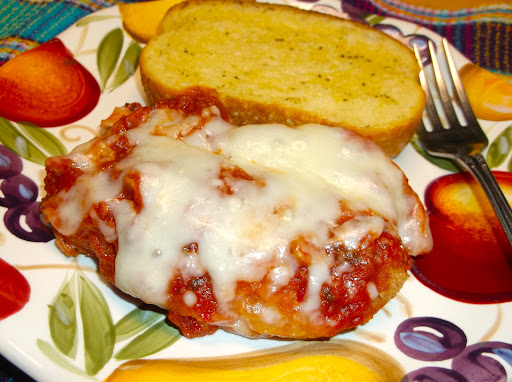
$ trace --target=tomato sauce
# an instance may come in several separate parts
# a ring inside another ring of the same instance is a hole
[[[170,309],[168,315],[169,320],[178,326],[183,335],[189,338],[193,338],[214,333],[218,328],[214,325],[208,323],[213,321],[217,312],[217,302],[214,295],[210,277],[207,273],[206,275],[199,277],[195,277],[184,280],[181,275],[175,277],[171,282],[169,286],[168,295]],[[188,306],[184,301],[184,296],[187,291],[194,294],[196,301],[192,306]]]
[[[119,199],[124,200],[128,200],[132,202],[133,209],[136,213],[140,213],[143,207],[143,198],[141,190],[141,177],[139,171],[130,171],[123,177],[122,184],[122,188],[121,192],[118,197]]]

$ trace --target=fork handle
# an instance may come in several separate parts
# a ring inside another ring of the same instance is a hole
[[[475,155],[464,155],[458,157],[460,163],[473,175],[483,188],[490,202],[511,246],[512,246],[512,210],[508,202],[484,158],[480,153]],[[512,267],[512,251],[505,251],[505,256],[510,266]]]

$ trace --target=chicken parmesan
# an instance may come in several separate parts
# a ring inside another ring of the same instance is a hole
[[[413,256],[429,251],[432,243],[424,208],[400,169],[371,141],[345,129],[311,124],[292,128],[277,124],[235,126],[229,123],[220,103],[214,96],[197,91],[145,107],[135,103],[116,108],[110,117],[102,122],[99,136],[77,147],[68,155],[49,158],[46,164],[45,195],[41,211],[54,230],[58,247],[67,256],[86,255],[96,257],[102,274],[124,292],[167,310],[169,319],[188,338],[211,334],[220,328],[248,337],[277,337],[303,339],[326,338],[365,323],[403,287]]]

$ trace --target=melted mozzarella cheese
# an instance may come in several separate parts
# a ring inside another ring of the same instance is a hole
[[[366,243],[364,241],[370,236],[374,238],[378,238],[384,230],[385,226],[385,222],[382,217],[373,215],[372,216],[360,215],[353,218],[345,222],[333,230],[334,237],[336,241],[344,243],[345,247],[351,249],[364,248]]]
[[[251,161],[276,170],[323,182],[334,188],[344,200],[350,201],[350,208],[362,211],[369,209],[383,216],[396,226],[404,244],[413,255],[422,253],[430,247],[429,238],[424,235],[424,226],[417,219],[415,208],[419,204],[414,196],[405,192],[404,183],[405,179],[402,172],[376,145],[347,130],[309,124],[290,129],[284,125],[248,125],[240,128],[232,129],[216,138],[212,149],[220,149],[225,156],[233,161]]]
[[[301,234],[310,233],[319,243],[327,241],[329,226],[333,224],[339,213],[338,195],[323,185],[308,184],[292,176],[262,169],[248,163],[243,169],[254,177],[266,179],[264,187],[253,181],[238,181],[232,195],[221,193],[218,188],[218,176],[222,165],[230,164],[222,157],[167,138],[149,136],[143,144],[138,146],[127,161],[120,164],[139,171],[144,176],[141,182],[144,207],[140,213],[131,212],[123,203],[115,203],[110,206],[118,223],[119,250],[116,262],[116,283],[121,289],[131,291],[142,298],[153,299],[157,296],[160,304],[165,301],[165,294],[173,269],[179,267],[186,277],[198,275],[197,266],[209,272],[216,297],[219,301],[231,301],[235,296],[235,284],[237,280],[257,281],[263,278],[270,267],[296,267],[292,258],[280,259],[278,254],[287,250],[288,243]],[[198,265],[190,261],[190,255],[182,254],[182,248],[192,243],[198,243]],[[281,205],[292,211],[285,215],[276,213]],[[166,157],[165,161],[155,162],[155,151],[163,150],[157,157]],[[152,255],[158,249],[160,256]]]
[[[94,203],[106,201],[115,218],[118,246],[116,261],[115,282],[119,288],[146,301],[165,306],[169,283],[178,272],[186,278],[210,275],[215,296],[222,310],[235,298],[236,281],[260,281],[268,272],[271,283],[269,293],[287,284],[297,271],[297,261],[290,253],[289,243],[300,236],[305,236],[320,249],[313,254],[306,297],[301,309],[312,312],[320,306],[320,286],[331,278],[330,269],[335,265],[324,248],[340,214],[340,200],[356,211],[374,210],[381,215],[351,222],[335,235],[349,247],[356,246],[371,233],[380,235],[386,224],[397,228],[411,254],[429,245],[427,236],[416,237],[419,223],[415,219],[416,200],[403,192],[404,177],[400,170],[372,144],[344,130],[308,125],[293,129],[278,125],[254,125],[235,128],[216,116],[212,108],[209,122],[195,133],[193,128],[200,122],[198,117],[183,118],[160,110],[154,111],[149,120],[124,134],[135,147],[115,168],[123,173],[115,179],[100,171],[94,171],[94,164],[84,153],[90,145],[80,146],[68,156],[84,169],[84,173],[67,193],[62,192],[59,214],[62,224],[58,229],[65,234],[72,234]],[[130,201],[116,199],[122,188],[121,178],[129,171],[137,171],[141,177],[142,210],[136,213]],[[233,178],[230,183],[231,193],[222,191],[223,181],[219,176],[222,169],[238,166],[255,180]],[[117,239],[111,229],[98,221],[108,241]],[[197,246],[197,254],[190,254],[182,249],[193,243]],[[183,299],[188,306],[196,302],[195,295],[186,295]],[[273,312],[265,311],[266,321],[275,316]],[[185,139],[177,139],[184,131],[189,134]]]

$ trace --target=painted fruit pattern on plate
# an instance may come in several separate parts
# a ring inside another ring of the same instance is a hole
[[[357,380],[388,380],[399,376],[405,381],[504,381],[512,378],[512,343],[493,340],[493,335],[504,323],[500,321],[504,311],[512,300],[512,271],[504,261],[503,251],[510,251],[498,222],[475,182],[449,162],[428,156],[414,137],[407,154],[423,165],[438,169],[440,175],[428,179],[422,196],[429,215],[435,245],[431,254],[415,259],[411,273],[413,279],[435,294],[457,303],[491,306],[495,308],[484,325],[490,329],[480,340],[470,342],[464,325],[437,316],[434,310],[431,315],[413,316],[406,307],[415,304],[401,296],[396,297],[405,308],[397,326],[389,327],[394,354],[400,354],[400,361],[389,354],[381,354],[378,336],[371,341],[371,333],[355,330],[362,340],[345,339],[343,335],[329,342],[329,348],[320,342],[314,352],[307,346],[280,345],[257,356],[246,356],[238,366],[222,370],[215,367],[216,358],[180,370],[170,359],[159,363],[140,360],[165,350],[165,358],[172,357],[172,347],[183,337],[167,322],[165,313],[151,306],[136,304],[119,318],[114,317],[102,284],[95,281],[96,270],[63,257],[62,278],[52,300],[46,302],[47,333],[34,333],[34,342],[38,350],[55,365],[77,376],[89,377],[107,373],[109,380],[126,380],[155,373],[184,379],[206,365],[210,376],[235,381],[242,371],[248,379],[280,378],[294,369],[293,381],[304,378],[300,370],[305,364],[335,374],[341,371]],[[116,14],[91,15],[75,25],[81,37],[74,47],[57,37],[16,57],[0,67],[0,205],[4,229],[0,231],[0,249],[10,240],[41,245],[53,241],[51,230],[40,218],[39,207],[45,158],[66,154],[71,147],[95,135],[96,125],[81,124],[82,120],[93,112],[104,98],[111,96],[119,103],[130,102],[124,95],[112,95],[127,82],[136,80],[139,55],[143,45],[124,30]],[[506,196],[512,198],[512,112],[505,101],[512,98],[512,85],[504,79],[467,63],[460,71],[470,100],[477,116],[488,121],[487,133],[493,138],[485,156]],[[0,258],[0,321],[14,316],[31,302],[31,286],[24,273],[59,268],[55,265],[10,263]],[[313,9],[359,20],[383,31],[410,46],[417,43],[421,52],[432,37],[421,33],[405,33],[389,19],[344,12],[328,3],[309,3]],[[82,47],[95,24],[114,25],[99,37],[94,49],[87,51]],[[87,68],[80,61],[83,54],[94,55],[95,66]],[[279,358],[271,365],[262,361],[266,352]],[[363,358],[353,358],[356,348]],[[127,362],[134,367],[123,368],[122,363]],[[411,367],[404,359],[414,360]]]

